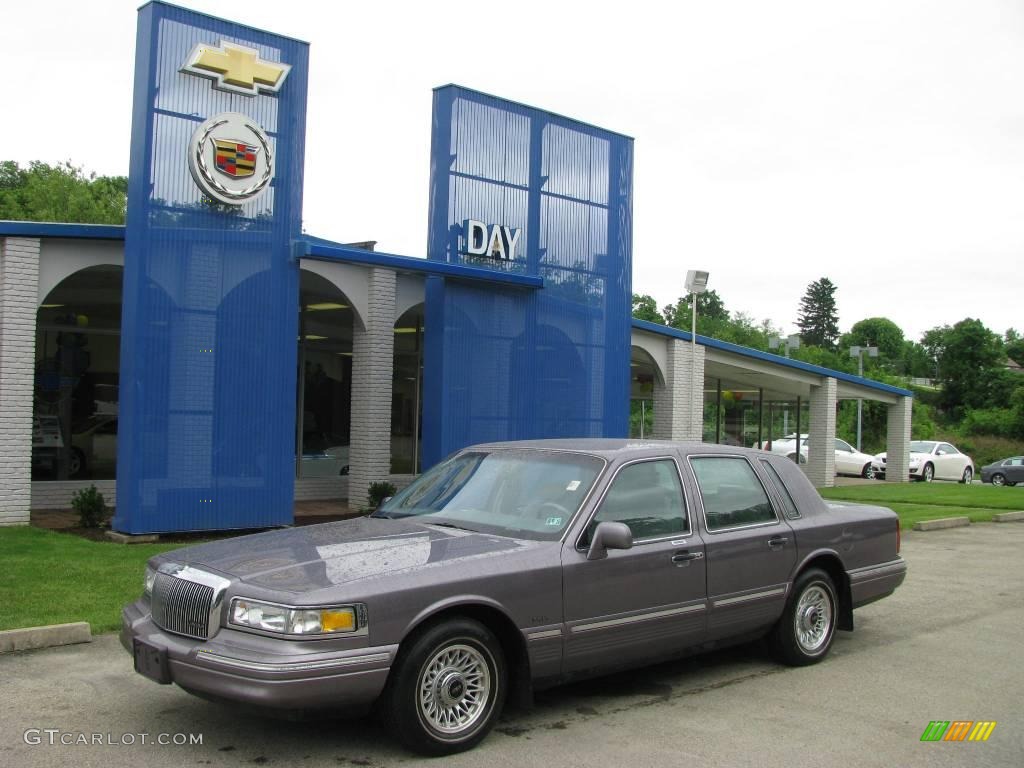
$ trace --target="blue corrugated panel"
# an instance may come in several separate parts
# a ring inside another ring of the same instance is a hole
[[[113,527],[131,533],[273,526],[290,523],[293,511],[298,265],[291,258],[291,242],[300,235],[308,50],[307,44],[161,3],[149,3],[139,11],[126,242],[122,327],[117,512]],[[263,127],[277,166],[272,187],[259,198],[238,206],[207,204],[187,165],[188,141],[203,120],[223,112],[240,112]],[[292,65],[279,94],[247,96],[214,89],[209,79],[180,72],[195,44],[218,45],[222,40],[257,50],[261,59]]]
[[[547,437],[626,436],[628,428],[631,288],[632,140],[624,136],[539,110],[455,86],[435,90],[434,102],[428,257],[437,261],[544,278],[542,291],[526,292],[462,283],[439,276],[428,277],[426,292],[423,433],[423,456],[425,468],[459,447],[486,440]],[[510,261],[467,255],[462,223],[468,219],[522,230],[516,252]]]

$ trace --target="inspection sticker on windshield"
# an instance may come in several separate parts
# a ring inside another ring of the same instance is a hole
[[[546,521],[546,526],[561,526],[563,517],[548,517]]]
[[[577,490],[580,485],[581,481],[577,480],[572,480],[568,485],[566,489],[569,492]]]

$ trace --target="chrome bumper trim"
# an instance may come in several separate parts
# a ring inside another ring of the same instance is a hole
[[[225,656],[208,651],[199,650],[196,656],[197,660],[258,672],[284,672],[307,671],[334,669],[389,661],[390,656],[387,652],[367,654],[336,659],[275,663],[257,662]]]

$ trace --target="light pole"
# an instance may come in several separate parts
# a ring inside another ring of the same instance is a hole
[[[771,337],[768,342],[770,349],[777,349],[781,347],[786,358],[789,358],[789,353],[791,349],[798,349],[800,346],[800,338],[799,334],[793,334],[785,338],[778,336]]]
[[[867,353],[869,357],[877,357],[879,351],[877,347],[873,346],[852,346],[849,351],[851,357],[856,357],[858,360],[858,376],[863,378],[863,354]],[[861,452],[862,430],[862,398],[857,398],[857,426],[856,447],[858,452]]]
[[[771,337],[768,342],[770,349],[775,349],[782,348],[784,356],[788,359],[789,355],[791,349],[798,349],[800,346],[800,338],[799,334],[792,334],[787,337],[775,336]],[[788,409],[783,411],[783,418],[784,422],[783,429],[783,435],[788,434]]]
[[[696,398],[696,361],[697,357],[696,344],[696,308],[698,295],[706,291],[709,275],[708,271],[689,270],[686,277],[685,289],[691,296],[692,317],[691,328],[691,357],[690,388],[691,398]],[[702,384],[699,401],[695,412],[701,415],[701,436],[698,440],[702,439],[703,409],[703,386]],[[691,410],[691,430],[694,426],[696,421],[696,414]]]

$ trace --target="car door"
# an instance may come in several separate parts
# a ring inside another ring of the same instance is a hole
[[[589,519],[573,531],[563,548],[563,578],[565,629],[565,671],[569,673],[626,666],[665,657],[704,641],[706,598],[704,546],[687,510],[677,459],[667,456],[630,462],[617,469]],[[624,522],[635,537],[631,550],[609,550],[603,559],[587,560],[587,550],[593,530],[602,521]]]
[[[1005,477],[1008,482],[1019,483],[1024,483],[1024,458],[1019,457],[1015,457],[1007,460],[1002,468]]]
[[[835,438],[835,468],[837,473],[841,474],[856,475],[860,475],[863,467],[860,465],[858,460],[854,459],[854,449],[847,443],[841,439]]]
[[[961,479],[966,463],[966,457],[950,444],[946,443],[940,443],[936,446],[933,457],[936,479],[954,480]]]
[[[791,574],[795,566],[797,553],[794,532],[776,511],[757,472],[746,457],[737,455],[693,454],[687,459],[698,493],[707,562],[708,612],[708,641],[724,638],[769,626],[777,620],[784,608]]]

